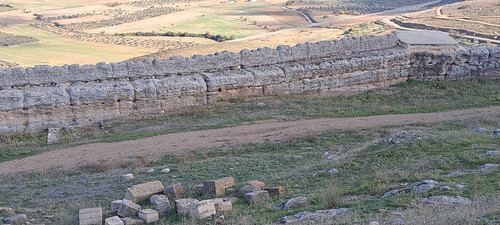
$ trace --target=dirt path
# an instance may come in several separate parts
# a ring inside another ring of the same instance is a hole
[[[158,136],[138,140],[109,143],[97,143],[47,152],[21,159],[0,163],[0,175],[10,174],[23,171],[44,170],[55,167],[72,168],[106,159],[111,162],[118,162],[122,159],[127,159],[132,156],[145,155],[149,157],[157,157],[169,153],[181,153],[190,150],[217,147],[227,144],[240,144],[254,142],[262,142],[268,140],[282,140],[293,134],[303,134],[309,132],[315,132],[330,129],[350,129],[367,128],[390,125],[400,125],[416,123],[429,123],[443,121],[485,117],[486,116],[500,116],[500,106],[493,107],[459,110],[443,112],[376,116],[345,118],[330,118],[287,122],[263,121],[253,124],[218,129],[177,133]]]

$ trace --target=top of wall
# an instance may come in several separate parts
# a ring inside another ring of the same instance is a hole
[[[439,31],[397,31],[396,34],[399,40],[404,43],[410,45],[456,45],[459,43],[456,41],[447,34],[443,32]]]
[[[349,55],[353,53],[386,49],[392,48],[398,45],[398,39],[395,33],[382,36],[368,36],[351,38],[313,43],[298,44],[292,47],[288,46],[278,46],[275,50],[267,47],[254,50],[243,50],[238,53],[228,52],[223,52],[207,55],[198,55],[188,58],[178,56],[167,59],[146,60],[134,62],[130,61],[108,64],[102,62],[95,65],[85,65],[81,66],[77,64],[51,67],[46,65],[24,68],[19,67],[0,70],[0,90],[29,85],[55,84],[73,82],[83,82],[130,78],[135,79],[144,77],[186,74],[220,70],[228,68],[257,66],[321,58],[336,55]]]

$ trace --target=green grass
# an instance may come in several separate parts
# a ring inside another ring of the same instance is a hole
[[[280,96],[257,100],[253,99],[236,101],[230,104],[209,106],[202,108],[189,109],[179,114],[152,117],[135,121],[105,121],[106,127],[106,133],[96,127],[81,128],[74,131],[64,131],[61,135],[61,143],[50,146],[46,145],[46,134],[41,134],[0,136],[0,161],[6,161],[60,148],[93,142],[111,142],[140,139],[157,135],[178,132],[207,129],[213,129],[257,121],[272,119],[282,121],[305,119],[361,116],[431,112],[478,107],[495,106],[500,105],[500,80],[491,80],[487,81],[449,81],[427,82],[408,81],[397,85],[393,87],[394,94],[380,94],[376,92],[370,92],[356,95],[327,97],[297,96]],[[260,102],[265,103],[263,107],[256,106]]]
[[[0,60],[17,63],[24,67],[33,66],[42,64],[57,65],[72,64],[76,63],[81,64],[94,64],[101,61],[110,62],[115,62],[150,53],[146,50],[141,51],[135,48],[123,46],[118,46],[98,44],[70,39],[62,38],[42,30],[28,26],[20,26],[15,34],[37,38],[39,42],[30,43],[6,47],[0,47]]]
[[[77,221],[79,208],[100,206],[108,210],[110,201],[123,198],[124,189],[134,184],[159,179],[166,185],[176,182],[182,182],[186,197],[197,197],[190,187],[206,180],[229,176],[235,177],[237,190],[247,181],[257,179],[269,185],[276,184],[286,187],[286,193],[260,205],[252,206],[239,199],[233,207],[234,211],[224,213],[227,224],[268,224],[283,216],[290,215],[300,211],[326,209],[334,202],[335,208],[348,207],[351,211],[347,216],[329,220],[327,224],[366,224],[375,219],[384,224],[395,216],[387,212],[395,211],[404,213],[399,216],[411,224],[475,224],[479,222],[498,221],[500,198],[500,174],[497,170],[490,173],[476,174],[445,178],[441,175],[457,170],[474,170],[485,163],[500,163],[500,158],[480,156],[486,151],[499,149],[499,137],[469,132],[478,123],[484,127],[500,127],[499,116],[463,121],[457,121],[429,124],[417,124],[408,126],[354,130],[330,130],[278,142],[256,143],[213,149],[193,150],[180,156],[166,155],[162,158],[148,163],[148,168],[127,167],[101,171],[97,173],[83,170],[73,171],[63,171],[56,169],[43,173],[30,173],[9,177],[0,177],[0,201],[18,209],[43,207],[44,214],[55,215],[54,224],[71,224]],[[456,184],[466,184],[464,192],[456,189],[445,192],[435,188],[426,193],[402,195],[387,199],[378,198],[382,193],[396,188],[391,186],[419,181],[424,179],[434,179],[452,187]],[[419,203],[422,198],[433,195],[458,195],[473,199],[474,204],[465,208],[455,207],[433,209],[437,215]],[[296,196],[306,196],[311,202],[303,208],[277,211],[272,209],[273,205]],[[195,221],[175,214],[155,224],[210,224],[214,221]],[[384,143],[382,139],[401,133],[405,129],[406,134],[400,135],[401,143],[397,144]],[[136,179],[131,182],[120,182],[119,177],[126,172],[133,172]],[[369,196],[359,201],[347,201],[346,196]],[[330,160],[323,156],[324,151],[337,155],[337,160]],[[341,172],[332,176],[325,172],[335,167]],[[172,171],[166,175],[158,171],[167,165]],[[145,172],[149,168],[157,168],[156,172],[150,174]],[[143,207],[151,207],[150,203],[143,203]],[[239,198],[238,194],[229,194]]]

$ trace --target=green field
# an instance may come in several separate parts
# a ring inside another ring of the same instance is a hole
[[[140,49],[132,47],[100,44],[80,41],[72,39],[62,38],[42,30],[28,26],[17,27],[18,29],[15,34],[34,37],[40,40],[39,42],[30,43],[7,47],[0,47],[0,60],[11,62],[15,62],[25,67],[43,64],[55,65],[74,64],[94,64],[101,61],[108,62],[116,62],[126,60],[130,58],[150,53],[147,49]]]

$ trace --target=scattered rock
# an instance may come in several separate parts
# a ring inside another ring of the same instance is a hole
[[[190,211],[191,205],[194,204],[198,203],[198,200],[190,198],[186,198],[188,199],[181,199],[175,200],[175,204],[177,211],[178,214],[183,215],[188,215]]]
[[[169,173],[170,171],[170,169],[169,168],[165,168],[160,171],[164,173]]]
[[[308,202],[307,198],[305,197],[296,197],[294,198],[293,198],[281,203],[274,206],[274,209],[278,210],[282,209],[291,208],[299,208],[307,204]]]
[[[258,102],[260,103],[257,103],[257,106],[260,108],[262,108],[266,106],[266,104],[262,102]]]
[[[216,180],[205,181],[203,184],[203,195],[208,198],[216,197],[220,197],[224,195],[225,193],[225,189],[234,186],[234,178],[230,177],[227,177]]]
[[[452,189],[448,186],[441,186],[440,189],[442,191],[449,191]]]
[[[3,220],[4,223],[14,225],[18,225],[25,224],[27,221],[27,216],[24,214],[20,214],[10,217],[8,217]],[[82,224],[81,222],[80,224]]]
[[[325,152],[324,151],[323,156],[325,156],[325,157],[329,155],[329,152]]]
[[[500,151],[488,151],[483,155],[488,156],[500,156]]]
[[[128,225],[143,224],[144,222],[145,221],[137,217],[124,217],[126,218],[121,218],[121,219],[124,223],[124,225]]]
[[[171,212],[171,207],[169,199],[164,195],[154,195],[150,198],[150,202],[154,205],[156,210],[159,214],[159,215],[166,216],[170,214]]]
[[[112,217],[105,219],[105,225],[124,225],[124,222],[117,216],[113,216],[115,217]]]
[[[126,192],[125,199],[135,202],[140,202],[144,200],[149,199],[152,195],[157,194],[163,193],[165,188],[162,183],[158,180],[150,182],[134,185],[130,188],[127,188]]]
[[[445,177],[451,177],[458,176],[466,174],[466,173],[459,171],[456,171],[452,172],[446,175],[443,176]]]
[[[372,225],[378,225],[380,224],[376,221],[373,221],[369,224]]]
[[[256,204],[267,201],[269,199],[269,195],[267,191],[265,190],[259,190],[257,191],[251,192],[244,195],[244,199],[250,204]]]
[[[190,209],[189,215],[194,218],[197,219],[203,219],[211,217],[211,216],[216,214],[216,210],[213,201],[209,200],[205,200],[195,203],[191,204]]]
[[[123,201],[124,200],[114,200],[116,201],[112,201],[110,207],[111,210],[114,211],[118,212],[119,209]]]
[[[193,188],[194,188],[197,195],[203,195],[203,184],[197,184],[199,185],[194,185]]]
[[[396,189],[385,193],[385,194],[380,197],[382,198],[389,198],[399,194],[401,191],[401,189]]]
[[[179,199],[181,196],[183,192],[183,189],[181,183],[176,183],[171,185],[170,185],[165,188],[164,193],[168,198],[172,200]]]
[[[327,159],[331,160],[337,157],[335,156],[337,155],[333,154],[329,156],[328,155]]]
[[[399,218],[397,218],[392,220],[391,220],[390,224],[393,225],[405,225],[405,221]]]
[[[465,186],[461,184],[457,184],[455,187],[460,190],[464,190],[465,188]]]
[[[15,213],[13,209],[12,208],[4,207],[0,207],[0,217],[11,217],[15,215]]]
[[[259,190],[260,190],[260,187],[251,185],[246,185],[242,187],[239,191],[240,194],[245,195],[245,194]]]
[[[264,190],[268,191],[268,192],[270,196],[281,195],[285,193],[285,188],[281,186],[268,186],[270,187],[265,187]]]
[[[49,145],[55,143],[57,143],[59,140],[59,133],[60,129],[58,128],[48,128],[47,143]]]
[[[259,188],[260,189],[264,188],[265,184],[265,183],[262,182],[257,180],[251,180],[253,181],[248,181],[247,184],[250,185],[254,186],[258,186]]]
[[[479,168],[477,172],[481,173],[490,172],[495,168],[499,166],[498,164],[493,164],[489,163],[489,164],[482,165],[480,169]]]
[[[95,208],[88,208],[79,210],[79,221],[80,225],[94,225],[96,224],[101,225],[102,223],[102,209],[101,207],[97,207]]]
[[[214,199],[211,199],[214,204],[217,213],[218,213],[226,211],[231,211],[232,209],[232,201],[229,199],[218,198]]]
[[[471,132],[478,133],[484,133],[488,131],[487,129],[483,128],[476,128]]]
[[[150,173],[152,173],[156,170],[152,169],[149,169],[145,172]]]
[[[344,215],[350,210],[346,208],[341,208],[339,209],[324,210],[320,210],[313,212],[306,212],[308,211],[298,213],[294,215],[290,216],[283,217],[274,222],[280,224],[286,224],[299,223],[307,221],[312,220],[323,218],[339,216]]]
[[[492,135],[495,136],[500,136],[500,129],[497,129],[493,131]]]
[[[130,174],[121,175],[123,176],[121,177],[123,181],[130,181],[134,179],[134,177],[132,173],[128,173]]]
[[[215,222],[216,225],[223,225],[225,221],[224,220],[224,216],[222,215],[216,219]]]
[[[423,202],[427,204],[442,205],[451,205],[455,204],[466,205],[471,203],[472,202],[468,199],[460,196],[433,196],[426,198]]]
[[[333,168],[329,170],[328,173],[329,174],[333,174],[331,175],[339,173],[339,171],[337,169]]]
[[[155,222],[159,220],[159,215],[157,211],[150,209],[146,209],[139,211],[138,216],[142,219],[148,223]]]
[[[122,202],[118,211],[118,215],[122,217],[126,217],[137,216],[138,212],[141,210],[141,206],[129,200],[125,199]]]
[[[402,194],[406,194],[412,192],[426,192],[434,187],[435,184],[440,184],[436,181],[432,180],[422,180],[422,181],[414,183],[402,189],[398,189],[392,190],[388,192],[381,196],[381,198],[387,198],[392,197],[396,195]]]

